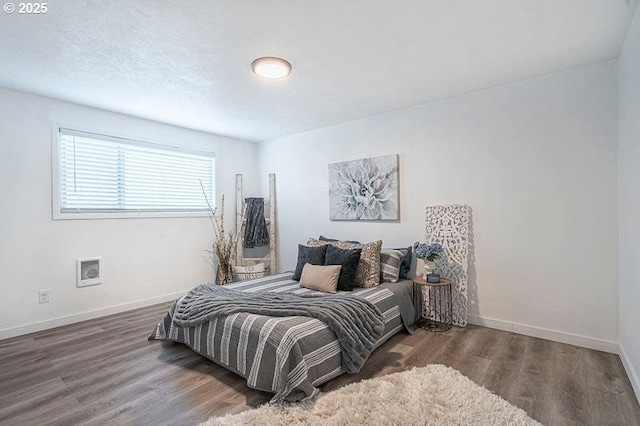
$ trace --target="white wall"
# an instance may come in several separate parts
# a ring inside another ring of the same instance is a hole
[[[187,147],[215,152],[217,157],[217,195],[226,194],[228,219],[232,219],[235,200],[235,173],[244,173],[246,194],[257,190],[256,159],[256,144],[170,126],[63,102],[6,90],[0,90],[0,295],[0,338],[6,337],[115,311],[169,299],[199,283],[209,281],[212,276],[211,268],[203,258],[203,251],[209,247],[212,237],[212,228],[207,218],[124,219],[52,221],[51,205],[51,121],[154,142],[177,144]],[[103,256],[103,284],[95,287],[75,288],[75,259],[88,256]],[[39,289],[50,289],[50,304],[37,304]]]
[[[640,400],[640,311],[638,307],[640,300],[640,140],[640,13],[637,12],[628,34],[619,61],[619,161],[620,221],[620,332],[621,355],[637,396]]]
[[[307,237],[322,234],[333,237],[363,240],[383,239],[385,246],[406,246],[424,238],[424,205],[444,203],[467,203],[473,208],[476,260],[470,283],[471,314],[474,322],[612,351],[617,349],[618,294],[617,241],[617,69],[615,60],[586,66],[416,107],[261,143],[258,147],[261,174],[276,172],[277,184],[280,270],[295,267],[297,243],[304,243]],[[397,223],[330,222],[328,218],[327,164],[335,162],[395,153],[400,155],[401,222]]]

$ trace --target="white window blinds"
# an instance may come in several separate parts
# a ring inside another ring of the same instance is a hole
[[[123,212],[195,212],[208,210],[205,195],[211,202],[215,202],[215,158],[210,155],[136,141],[60,128],[58,144],[58,173],[60,213]]]

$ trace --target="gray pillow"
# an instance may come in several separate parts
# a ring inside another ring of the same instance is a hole
[[[341,265],[341,269],[337,287],[338,290],[348,291],[352,291],[356,280],[357,270],[362,250],[360,249],[341,249],[331,245],[327,245],[325,260],[325,265]]]
[[[297,265],[292,278],[294,280],[299,281],[303,270],[304,266],[308,263],[312,265],[324,265],[327,247],[325,246],[311,247],[298,244],[298,256]]]
[[[382,249],[380,256],[380,282],[398,282],[399,278],[401,264],[406,254],[406,249]]]
[[[406,254],[402,260],[400,267],[399,279],[409,279],[409,273],[411,269],[412,261],[412,246],[406,248],[394,249],[395,250],[406,250]]]
[[[412,246],[405,248],[396,248],[392,250],[406,250],[405,255],[402,261],[400,268],[400,273],[398,278],[401,280],[406,279],[410,279],[409,274],[411,269],[412,263]],[[332,242],[345,241],[341,240],[325,237],[321,235],[319,238],[319,241],[328,242]],[[357,241],[351,241],[347,240],[346,242],[357,244],[361,243]]]
[[[314,238],[310,237],[307,243],[309,246],[316,247],[330,244],[342,249],[362,249],[356,277],[356,287],[370,288],[380,285],[379,275],[380,269],[380,253],[383,240],[379,240],[364,244],[355,244],[342,241],[331,242],[321,241]]]

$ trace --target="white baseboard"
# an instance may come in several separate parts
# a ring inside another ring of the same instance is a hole
[[[619,354],[628,377],[632,385],[637,400],[640,404],[640,379],[638,373],[635,369],[624,348],[621,343],[619,346]]]
[[[478,325],[525,335],[578,346],[617,354],[619,351],[619,344],[615,342],[579,335],[548,329],[516,323],[501,320],[469,315],[467,320],[471,324]]]
[[[20,326],[0,330],[0,340],[6,339],[53,328],[92,319],[143,307],[174,300],[185,294],[186,291],[177,292],[149,298],[84,312],[61,317],[54,318],[49,320],[36,322]]]

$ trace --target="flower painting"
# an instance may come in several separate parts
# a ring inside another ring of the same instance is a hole
[[[383,156],[330,164],[329,169],[329,184],[330,220],[399,220],[398,203],[398,155]]]

